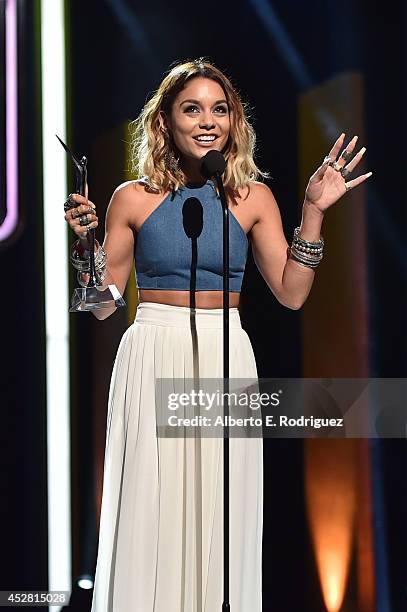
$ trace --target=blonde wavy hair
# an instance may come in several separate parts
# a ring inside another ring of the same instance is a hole
[[[226,187],[234,191],[261,177],[266,178],[270,175],[258,168],[254,160],[256,135],[248,119],[248,107],[244,103],[228,78],[217,68],[203,57],[195,60],[183,62],[172,67],[150,99],[145,105],[137,119],[130,123],[131,140],[130,145],[130,156],[131,170],[139,178],[144,177],[151,189],[159,191],[177,190],[186,184],[186,176],[175,161],[179,153],[168,131],[164,128],[160,115],[163,111],[168,116],[171,111],[174,100],[190,79],[201,77],[212,79],[220,85],[225,93],[230,115],[230,132],[227,144],[222,152],[227,163],[223,179]]]

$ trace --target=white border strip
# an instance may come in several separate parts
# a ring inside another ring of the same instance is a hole
[[[71,590],[71,528],[70,467],[69,328],[68,316],[69,300],[68,292],[67,231],[63,211],[63,203],[67,196],[66,154],[57,140],[55,134],[65,140],[66,126],[65,93],[65,49],[64,0],[42,0],[41,7],[42,112],[43,165],[44,213],[45,304],[46,324],[47,401],[48,475],[48,520],[49,590]],[[53,606],[49,609],[60,609]]]

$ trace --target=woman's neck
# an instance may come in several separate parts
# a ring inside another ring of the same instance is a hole
[[[190,161],[184,160],[181,164],[182,171],[183,171],[186,177],[186,183],[196,185],[203,184],[207,181],[203,176],[200,171],[200,160],[196,160]]]

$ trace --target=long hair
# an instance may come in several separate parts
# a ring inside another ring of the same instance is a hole
[[[256,165],[254,159],[256,135],[248,119],[248,107],[244,103],[228,78],[217,68],[203,57],[196,60],[180,63],[171,68],[156,91],[145,105],[137,119],[130,123],[131,140],[130,149],[131,170],[139,177],[145,177],[152,189],[159,191],[176,190],[185,185],[186,177],[176,160],[179,154],[170,135],[163,125],[160,113],[170,114],[174,100],[179,93],[192,78],[201,77],[212,79],[222,87],[228,104],[230,119],[230,132],[227,144],[222,152],[227,163],[224,178],[224,185],[234,191],[261,177],[268,177],[267,173],[260,170]]]

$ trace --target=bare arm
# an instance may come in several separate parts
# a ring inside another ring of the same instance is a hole
[[[125,183],[117,188],[113,194],[107,210],[105,222],[105,236],[103,244],[104,249],[107,255],[107,266],[114,283],[118,289],[122,296],[125,290],[133,262],[134,242],[133,232],[130,225],[130,221],[129,208],[134,198],[135,191],[133,183]],[[95,317],[102,321],[115,312],[116,307],[92,311]]]
[[[300,264],[287,256],[288,244],[284,235],[279,209],[276,201],[271,191],[265,184],[255,184],[253,196],[256,200],[256,206],[259,212],[257,221],[251,231],[252,248],[254,259],[259,270],[270,289],[281,304],[292,309],[299,309],[305,301],[311,289],[315,274],[313,270]],[[323,215],[317,214],[304,204],[303,217],[300,232],[301,237],[310,241],[315,241],[319,239],[320,232]]]
[[[251,231],[254,257],[259,270],[270,288],[282,304],[293,309],[299,309],[308,297],[315,275],[314,270],[290,258],[287,258],[287,243],[284,236],[279,210],[272,192],[264,185],[256,184],[254,196],[259,210],[258,219]],[[357,141],[357,136],[353,137],[337,159],[346,135],[341,133],[322,163],[310,178],[306,189],[299,235],[306,241],[317,242],[320,238],[321,227],[325,211],[339,200],[348,190],[356,187],[364,182],[371,176],[371,172],[359,176],[349,181],[345,177],[355,169],[367,148],[363,147],[352,159],[353,152]]]
[[[119,186],[113,194],[106,213],[104,246],[107,256],[107,267],[111,278],[110,282],[114,283],[122,295],[124,292],[132,266],[134,243],[133,233],[130,222],[130,211],[134,204],[137,192],[134,183],[130,182]],[[92,310],[92,314],[100,320],[106,319],[116,310],[116,306],[97,310]],[[85,212],[87,205],[95,206],[92,202],[81,196],[75,194],[73,198],[81,206],[76,211]],[[72,228],[82,240],[83,229],[79,225],[77,217],[72,220],[66,215],[67,220]],[[98,223],[97,215],[92,215],[93,220],[91,227],[96,227]]]

